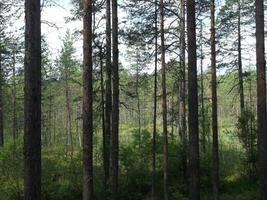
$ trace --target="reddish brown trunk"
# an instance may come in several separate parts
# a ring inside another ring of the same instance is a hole
[[[256,49],[257,71],[257,109],[258,125],[257,123],[258,131],[258,164],[259,186],[259,200],[267,200],[267,162],[266,158],[267,152],[267,138],[266,115],[266,64],[265,57],[264,34],[264,5],[263,0],[256,0]]]

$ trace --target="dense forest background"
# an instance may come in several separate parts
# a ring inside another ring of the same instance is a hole
[[[109,117],[114,109],[114,100],[118,105],[119,112],[118,173],[118,199],[129,200],[161,199],[180,200],[187,199],[191,184],[187,181],[192,169],[187,167],[189,151],[191,147],[188,143],[190,128],[188,110],[190,99],[190,73],[188,59],[188,35],[185,0],[154,1],[150,0],[118,0],[118,33],[119,53],[118,72],[119,82],[113,82],[117,77],[112,67],[114,63],[114,39],[113,18],[114,10],[110,10],[110,6],[114,6],[114,1],[95,0],[91,2],[91,11],[92,79],[91,101],[93,106],[93,123],[92,146],[94,199],[109,199],[110,182],[109,177],[113,175],[109,168],[110,162],[114,161],[112,155],[112,144],[108,142],[113,135]],[[196,25],[197,87],[195,91],[196,99],[199,136],[199,153],[200,200],[217,199],[214,195],[214,164],[213,105],[214,101],[212,82],[217,86],[218,145],[219,191],[221,200],[250,200],[258,198],[258,188],[257,111],[257,91],[255,17],[255,2],[251,0],[236,0],[212,1],[200,0],[195,2]],[[66,30],[57,54],[52,48],[46,33],[42,31],[41,42],[41,169],[42,199],[53,200],[75,200],[82,199],[83,189],[83,110],[84,92],[82,48],[83,31],[82,27]],[[24,2],[15,0],[0,0],[0,163],[0,200],[13,200],[26,199],[24,193],[24,157],[27,153],[24,148],[25,108],[24,95],[25,81],[24,54],[25,50],[24,25]],[[212,40],[210,34],[211,2],[215,3],[215,22],[214,27],[216,31],[216,58],[217,79],[212,79],[211,48]],[[66,24],[82,22],[84,16],[82,0],[72,0],[71,17],[66,18]],[[41,3],[41,13],[47,8],[64,6],[54,1],[46,0]],[[59,27],[51,21],[40,21],[55,30]],[[110,91],[118,83],[119,90],[119,101],[115,101],[116,90]]]

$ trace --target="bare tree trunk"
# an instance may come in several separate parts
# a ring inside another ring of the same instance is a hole
[[[189,200],[200,200],[200,191],[199,168],[199,141],[198,118],[198,101],[197,70],[197,66],[196,43],[196,34],[195,11],[195,0],[187,0],[187,20],[188,26],[187,24],[188,40],[188,104],[189,114],[188,118],[189,126],[189,163],[188,167],[189,173]]]
[[[101,98],[102,122],[102,129],[103,147],[103,157],[104,175],[104,180],[103,185],[104,183],[105,198],[107,198],[107,178],[106,174],[108,170],[107,168],[106,170],[108,160],[107,149],[107,141],[105,126],[106,119],[105,118],[105,93],[104,84],[103,59],[103,52],[101,44],[100,43],[99,50],[100,68],[100,74],[101,94]]]
[[[267,138],[266,115],[266,64],[265,57],[264,34],[264,5],[263,0],[256,0],[256,49],[257,71],[257,101],[258,133],[258,164],[259,186],[259,200],[267,200],[267,162],[266,158],[267,152]]]
[[[201,92],[200,96],[201,100],[201,126],[202,130],[201,135],[201,144],[204,155],[206,152],[206,123],[205,112],[204,95],[204,82],[203,65],[203,61],[204,57],[203,52],[203,33],[202,20],[200,23],[201,28],[200,26],[200,68],[201,72],[200,77],[200,88]]]
[[[4,81],[3,82],[3,77],[2,60],[2,49],[0,49],[0,146],[1,148],[4,144],[4,137],[3,120],[3,96],[2,92],[3,94],[3,89],[2,89]]]
[[[185,99],[186,94],[185,83],[186,85],[185,76],[185,2],[184,0],[180,0],[180,39],[179,37],[180,41],[179,40],[180,46],[180,54],[179,56],[180,62],[179,87],[180,85],[179,92],[179,133],[183,147],[182,155],[183,175],[185,180],[186,180],[187,168],[187,146],[186,125],[186,97]]]
[[[105,153],[104,167],[105,175],[104,180],[105,198],[109,200],[110,192],[110,175],[110,153],[111,155],[110,148],[111,142],[110,138],[112,130],[112,77],[111,79],[112,74],[111,57],[111,9],[110,0],[106,0],[106,53],[105,57],[106,63],[106,91],[105,95],[106,99],[105,110],[105,145],[104,149]]]
[[[40,14],[40,0],[25,0],[25,62],[24,69],[25,67],[24,111],[25,120],[24,125],[24,200],[41,200],[41,37]]]
[[[164,200],[168,200],[168,141],[167,122],[167,112],[166,93],[166,84],[165,65],[165,52],[164,23],[164,4],[163,0],[160,0],[160,18],[161,22],[160,22],[161,42],[161,67],[162,67],[161,71],[162,75],[161,79],[162,99],[162,109],[163,129],[163,170],[164,178],[163,182],[164,192]]]
[[[153,123],[153,127],[152,146],[152,200],[156,199],[155,198],[155,194],[156,170],[156,141],[157,117],[157,76],[157,71],[158,53],[158,17],[157,8],[158,10],[157,0],[155,0],[155,11],[154,13],[155,21],[155,61],[154,66],[155,64],[154,81],[154,98]]]
[[[12,133],[14,142],[14,144],[18,136],[17,119],[17,105],[16,88],[16,65],[15,67],[16,63],[15,51],[14,49],[13,55],[12,72],[12,79],[13,77],[12,84],[12,98],[13,108],[12,127]]]
[[[217,86],[216,65],[216,54],[215,25],[215,2],[216,1],[212,0],[210,1],[211,19],[211,70],[211,74],[212,94],[212,122],[213,142],[213,148],[212,152],[213,164],[212,173],[213,195],[213,199],[215,200],[219,200],[219,157],[218,136],[218,128],[217,107]]]
[[[83,200],[93,200],[93,84],[93,80],[92,72],[93,74],[92,65],[92,6],[92,0],[83,0],[83,12],[84,16],[83,21],[83,53],[84,57],[83,60],[84,64],[83,79]]]
[[[119,141],[119,88],[119,61],[118,40],[118,21],[117,4],[117,0],[112,0],[112,26],[113,24],[112,30],[113,60],[113,72],[112,70],[113,78],[113,93],[112,126],[111,148],[111,200],[118,200],[119,196],[118,195],[118,171],[119,165],[118,167]]]
[[[241,3],[240,1],[242,0],[238,0],[238,71],[239,85],[240,103],[240,108],[241,114],[242,116],[245,107],[244,104],[244,97],[243,80],[243,76],[242,61],[242,57],[241,40]]]

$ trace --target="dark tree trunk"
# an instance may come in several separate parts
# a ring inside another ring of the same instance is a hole
[[[103,157],[104,175],[104,180],[103,185],[104,183],[105,198],[107,194],[107,184],[106,173],[109,173],[105,171],[109,169],[106,169],[106,166],[108,161],[107,152],[107,148],[106,143],[107,143],[106,139],[105,120],[105,91],[104,84],[103,59],[103,53],[102,46],[99,46],[99,51],[100,69],[101,94],[101,98],[102,122],[102,129],[103,147]]]
[[[83,76],[83,200],[93,200],[93,92],[92,59],[92,0],[84,0],[83,17],[84,15],[83,24],[83,56],[84,54],[83,63],[84,67]]]
[[[153,123],[153,127],[152,146],[152,200],[156,199],[155,198],[155,185],[156,179],[155,181],[156,173],[156,134],[157,124],[156,126],[157,120],[157,71],[158,53],[158,15],[157,11],[158,7],[157,4],[157,0],[155,0],[155,12],[154,14],[155,20],[155,59],[154,63],[155,64],[154,81],[154,97]]]
[[[196,34],[195,11],[195,0],[187,0],[187,20],[188,26],[187,24],[188,40],[188,108],[189,114],[188,118],[189,128],[189,163],[188,167],[189,179],[189,200],[200,200],[200,191],[199,168],[199,141],[198,118],[198,101],[197,70],[197,66],[196,43]]]
[[[162,67],[161,71],[162,75],[161,79],[162,99],[162,107],[163,137],[163,170],[164,178],[163,182],[164,192],[164,200],[168,200],[168,142],[167,123],[167,112],[166,93],[166,88],[165,59],[165,52],[164,23],[164,4],[163,0],[160,0],[160,22],[161,44],[161,67]]]
[[[2,91],[4,81],[3,83],[3,77],[2,60],[2,49],[0,49],[0,146],[1,148],[4,144],[4,137],[3,120],[3,96]]]
[[[257,101],[258,133],[258,164],[259,186],[259,194],[260,200],[267,200],[267,162],[266,158],[267,152],[267,138],[266,115],[266,64],[265,57],[264,34],[264,5],[263,0],[256,0],[256,49],[257,71]]]
[[[112,0],[112,26],[113,24],[112,30],[113,60],[113,72],[112,70],[113,78],[113,99],[112,120],[112,126],[111,147],[111,200],[118,200],[119,196],[118,195],[118,168],[119,140],[119,62],[118,41],[118,21],[117,4],[117,0]]]
[[[110,179],[110,148],[111,143],[110,139],[112,128],[112,81],[111,74],[112,76],[111,67],[111,21],[110,0],[106,0],[106,53],[105,57],[106,63],[106,91],[105,95],[106,99],[105,108],[105,131],[104,152],[105,156],[104,163],[104,169],[105,173],[104,182],[105,195],[106,199],[108,199],[110,191],[110,187],[108,183],[110,183],[109,179]]]
[[[40,14],[40,0],[25,0],[25,63],[25,67],[24,110],[25,121],[24,128],[24,197],[25,200],[41,200],[41,37]]]
[[[240,1],[242,0],[238,0],[238,72],[239,86],[240,104],[240,111],[242,116],[245,107],[244,102],[244,95],[243,80],[243,76],[242,61],[242,57],[241,40],[241,3]]]
[[[213,195],[213,199],[215,200],[219,200],[219,160],[218,133],[218,129],[217,108],[217,87],[216,66],[216,52],[215,31],[215,2],[216,1],[212,0],[210,1],[211,19],[211,70],[211,75],[212,95],[212,122],[213,142],[213,148],[212,152],[213,164],[212,173]]]
[[[182,160],[183,176],[184,180],[186,180],[187,168],[187,146],[186,125],[186,89],[185,85],[186,83],[185,78],[186,80],[185,71],[185,2],[184,0],[180,0],[180,31],[180,36],[179,41],[180,45],[179,56],[180,62],[179,87],[180,85],[179,92],[179,133],[183,147],[182,156]]]

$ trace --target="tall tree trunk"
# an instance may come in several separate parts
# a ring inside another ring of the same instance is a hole
[[[258,124],[257,122],[258,130],[258,156],[259,162],[258,160],[259,190],[259,194],[260,200],[267,200],[267,162],[266,158],[267,152],[267,138],[266,115],[266,64],[265,57],[264,34],[264,5],[263,0],[256,0],[256,49],[257,71],[257,110]]]
[[[155,67],[154,78],[154,98],[153,123],[153,127],[152,146],[152,200],[156,199],[155,198],[155,185],[156,179],[155,181],[156,175],[156,134],[157,124],[156,126],[157,120],[157,75],[158,77],[157,72],[158,52],[158,15],[157,8],[158,10],[157,0],[155,0],[155,9],[154,13],[155,21],[155,59],[154,63]]]
[[[106,53],[105,57],[106,63],[106,90],[105,95],[106,99],[105,108],[105,145],[104,149],[105,153],[104,168],[105,173],[104,182],[105,195],[106,199],[108,199],[110,191],[110,186],[107,184],[111,182],[110,180],[109,182],[110,176],[110,172],[109,174],[110,166],[110,147],[111,143],[110,139],[112,128],[112,80],[111,76],[112,74],[111,67],[112,69],[111,62],[111,13],[110,8],[111,10],[110,0],[106,0]]]
[[[104,180],[103,184],[104,184],[105,197],[106,199],[107,190],[106,192],[107,187],[106,170],[108,171],[108,169],[106,169],[107,164],[108,160],[107,160],[108,158],[106,154],[107,154],[107,148],[106,143],[107,143],[106,139],[105,121],[106,123],[105,116],[105,93],[104,84],[103,59],[103,52],[101,44],[100,43],[99,50],[100,70],[100,75],[101,93],[101,106],[102,114],[102,129],[103,147],[103,157],[104,175]]]
[[[161,79],[162,99],[162,107],[163,137],[163,170],[164,178],[163,182],[164,192],[164,200],[168,200],[168,142],[167,123],[167,112],[166,93],[166,77],[165,70],[166,72],[165,65],[165,50],[164,23],[164,4],[163,0],[160,0],[160,22],[161,44],[161,71],[162,75]]]
[[[185,2],[184,0],[180,0],[180,31],[180,42],[179,40],[180,45],[179,56],[180,62],[179,87],[180,85],[179,92],[179,133],[181,140],[183,148],[182,155],[183,175],[185,180],[186,180],[187,168],[187,155],[186,157],[187,151],[187,146],[186,125],[186,90],[185,83],[186,85],[185,76]]]
[[[3,93],[2,95],[3,91],[3,77],[2,60],[2,49],[0,49],[0,147],[4,145],[4,137],[3,120]]]
[[[205,112],[204,95],[204,82],[203,65],[203,61],[204,57],[203,52],[203,32],[202,21],[201,19],[200,26],[201,26],[200,31],[200,66],[201,73],[200,76],[201,82],[200,80],[201,88],[201,95],[200,93],[201,101],[201,125],[202,129],[201,136],[201,144],[204,155],[206,152],[206,121]]]
[[[245,107],[244,102],[244,97],[243,80],[243,76],[242,61],[242,57],[241,40],[241,0],[238,0],[238,72],[239,86],[240,104],[240,111],[242,116]]]
[[[13,54],[12,71],[12,99],[13,107],[12,126],[12,133],[14,142],[14,144],[18,136],[17,119],[17,105],[16,88],[16,59],[15,50],[12,51],[14,51]]]
[[[188,167],[189,173],[189,200],[200,200],[200,191],[199,168],[199,141],[198,118],[198,101],[197,70],[197,66],[196,43],[196,34],[195,11],[195,0],[187,0],[187,20],[188,26],[187,24],[188,40],[188,108],[189,114],[188,118],[189,126],[189,163]]]
[[[213,164],[212,173],[213,195],[213,199],[215,200],[219,200],[219,160],[218,133],[218,129],[217,108],[217,87],[216,66],[216,50],[215,29],[215,0],[211,0],[210,2],[211,18],[211,48],[211,75],[212,95],[212,122],[213,142],[213,148],[212,152]]]
[[[25,0],[25,63],[24,67],[25,69],[25,73],[24,104],[24,114],[25,118],[24,125],[24,200],[41,200],[41,37],[40,14],[40,0]]]
[[[118,200],[118,168],[119,140],[119,103],[120,105],[119,98],[119,62],[118,41],[118,21],[117,4],[117,0],[112,0],[112,26],[113,24],[112,31],[113,61],[113,99],[112,120],[112,127],[111,148],[111,200]]]
[[[83,76],[83,200],[93,200],[93,93],[92,58],[92,0],[84,0],[83,3],[84,4],[83,13],[84,18],[83,21],[83,57],[84,55],[83,62],[84,67]]]

